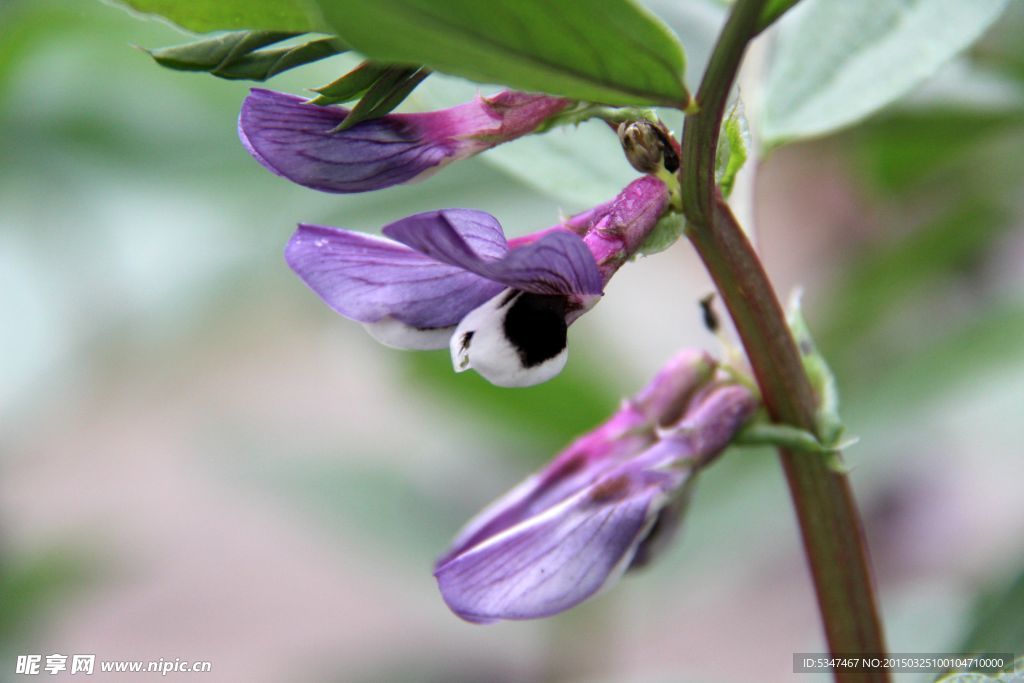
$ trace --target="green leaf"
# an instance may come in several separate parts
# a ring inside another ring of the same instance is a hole
[[[297,34],[282,32],[258,31],[234,31],[186,44],[146,51],[161,65],[175,70],[208,72],[220,78],[263,81],[281,72],[343,52],[342,48],[334,38],[321,38],[297,45],[267,50],[258,49],[292,37]]]
[[[338,131],[347,129],[362,121],[382,116],[388,113],[400,104],[430,72],[423,67],[388,67],[336,129]]]
[[[524,90],[545,92],[583,100],[619,105],[656,104],[683,107],[689,100],[682,82],[684,63],[681,47],[668,29],[653,16],[628,0],[604,0],[600,2],[532,0],[451,0],[441,3],[430,0],[317,0],[324,16],[343,40],[372,59],[393,63],[418,64],[480,82],[501,84]]]
[[[747,121],[741,99],[737,99],[724,118],[716,152],[716,183],[719,187],[724,198],[728,198],[731,193],[737,175],[747,160],[750,143],[750,135]]]
[[[347,102],[358,97],[377,81],[389,69],[388,65],[370,61],[364,61],[356,68],[327,85],[313,89],[320,94],[310,102],[319,105],[326,105]]]
[[[769,73],[763,119],[763,133],[766,145],[775,146],[791,140],[824,134],[858,121],[896,100],[935,72],[942,65],[973,42],[997,19],[1010,0],[858,0],[854,2],[831,0],[806,0],[782,24],[775,57]]]
[[[223,30],[244,29],[260,29],[301,33],[320,30],[321,26],[314,8],[304,0],[120,0],[121,4],[144,14],[158,15],[187,30],[198,33]]]

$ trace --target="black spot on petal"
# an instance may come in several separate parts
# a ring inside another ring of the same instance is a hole
[[[558,355],[566,346],[567,325],[565,319],[569,306],[565,297],[561,295],[544,295],[524,293],[512,302],[504,321],[504,332],[506,337],[517,352],[524,367],[528,368],[536,366]]]
[[[475,333],[474,331],[470,331],[463,334],[460,343],[460,347],[462,352],[466,352],[469,348],[472,339]]]

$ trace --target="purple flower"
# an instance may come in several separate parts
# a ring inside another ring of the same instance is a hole
[[[361,122],[343,131],[334,132],[350,111],[344,107],[312,105],[300,97],[254,88],[243,103],[238,123],[239,137],[251,155],[272,172],[307,187],[328,192],[347,193],[370,191],[423,178],[452,161],[467,158],[501,143],[529,134],[550,118],[570,106],[571,101],[548,96],[506,91],[451,108],[427,113],[395,114]]]
[[[382,228],[386,239],[328,227],[301,224],[286,248],[286,260],[299,277],[338,313],[364,324],[373,337],[390,346],[409,349],[450,348],[456,371],[472,368],[499,386],[527,386],[548,380],[562,370],[567,359],[566,337],[568,325],[596,303],[607,281],[650,232],[667,205],[667,187],[658,179],[648,176],[634,181],[614,200],[567,220],[565,224],[508,242],[498,221],[487,213],[466,209],[449,209],[416,214]]]
[[[435,574],[444,600],[457,615],[468,621],[485,623],[503,619],[525,619],[549,616],[575,606],[610,585],[628,568],[645,563],[668,539],[678,523],[697,472],[722,451],[755,409],[755,398],[742,386],[710,381],[715,364],[703,353],[683,352],[664,368],[649,386],[598,429],[576,441],[548,465],[479,514],[457,537],[451,549],[437,562]]]

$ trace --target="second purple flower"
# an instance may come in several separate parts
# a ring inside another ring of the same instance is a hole
[[[409,349],[450,348],[456,372],[472,368],[499,386],[526,386],[546,381],[561,371],[567,359],[566,336],[568,326],[596,303],[610,277],[639,247],[654,228],[668,204],[668,190],[659,179],[649,176],[636,179],[618,197],[549,229],[508,242],[498,221],[488,213],[467,209],[448,209],[417,214],[383,227],[386,239],[324,226],[300,225],[286,248],[286,260],[303,281],[338,313],[364,324],[373,337],[390,346]]]

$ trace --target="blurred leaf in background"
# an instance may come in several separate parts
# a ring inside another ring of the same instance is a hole
[[[970,45],[1000,16],[1010,0],[976,0],[966,3],[955,0],[932,0],[928,2],[907,2],[888,0],[861,0],[857,2],[834,2],[830,0],[804,0],[782,21],[782,32],[766,86],[763,132],[768,147],[792,140],[828,133],[857,121],[888,105],[930,76],[951,57]]]
[[[1018,263],[1024,249],[1020,186],[1024,168],[1024,81],[1010,65],[1024,59],[1024,44],[1007,36],[1018,35],[1024,25],[1024,6],[1012,2],[987,37],[912,96],[834,139],[859,185],[864,220],[843,237],[849,255],[831,275],[831,284],[818,302],[819,342],[837,372],[851,432],[866,436],[872,447],[858,446],[850,455],[867,463],[878,457],[898,457],[897,462],[876,465],[882,478],[894,480],[904,472],[904,492],[921,486],[920,496],[928,498],[929,478],[916,483],[907,471],[941,472],[949,438],[961,438],[969,458],[985,460],[983,469],[1003,472],[1019,467],[1017,447],[995,447],[1019,428],[1006,423],[1013,397],[1024,381],[1024,283]],[[951,649],[1020,650],[1024,611],[1014,606],[1016,584],[997,601],[983,602],[974,618],[961,620],[953,633],[965,633],[963,643],[946,642]],[[990,595],[996,595],[1009,567],[987,567]],[[924,432],[934,424],[951,426],[949,434]],[[892,631],[896,647],[905,637],[897,620]],[[982,397],[983,405],[972,405],[970,397]],[[937,556],[950,557],[939,548],[933,549]],[[972,430],[957,437],[959,427]]]
[[[975,606],[972,620],[968,625],[969,629],[956,650],[963,652],[1011,652],[1020,657],[1020,649],[1024,641],[1024,590],[1024,570],[1006,587],[995,587],[980,597]]]
[[[94,562],[80,548],[67,545],[50,547],[43,552],[13,557],[7,552],[0,563],[0,619],[0,657],[8,661],[16,648],[23,647],[34,629],[41,627],[49,617],[67,607],[65,602],[74,598],[94,581],[98,572]]]

